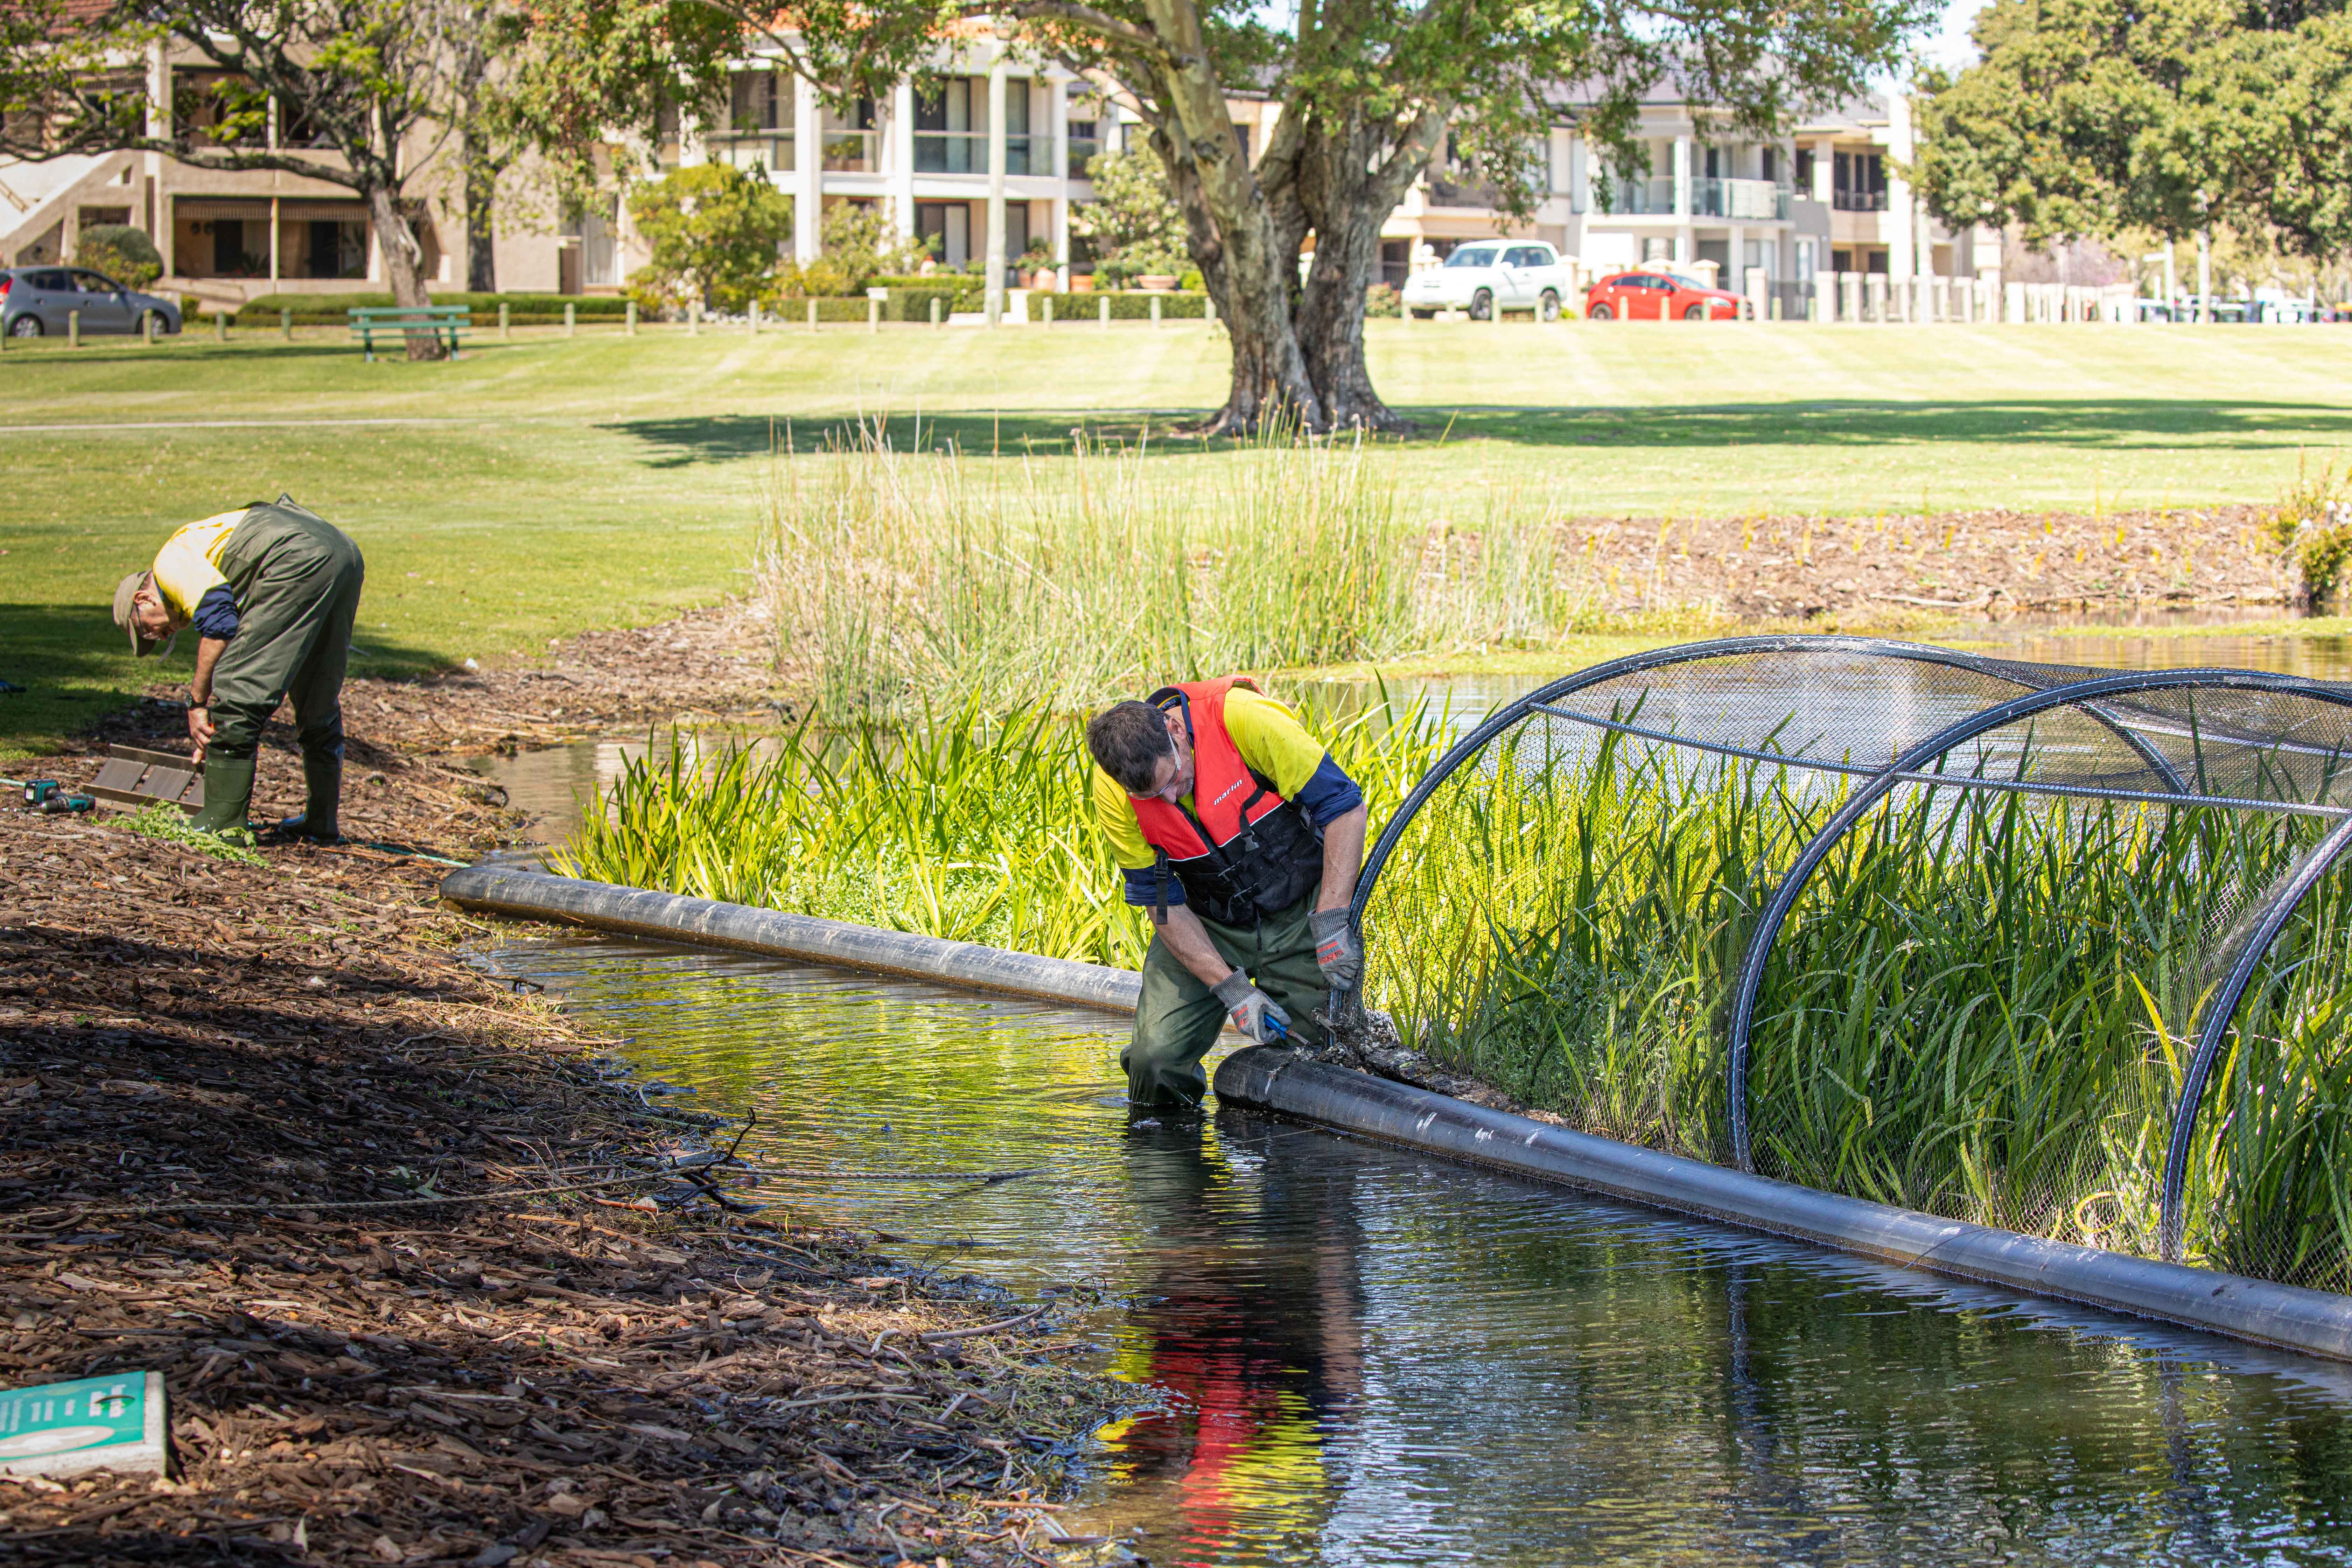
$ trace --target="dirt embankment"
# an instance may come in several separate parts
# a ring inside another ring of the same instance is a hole
[[[16,1386],[138,1368],[163,1371],[171,1394],[176,1478],[0,1482],[0,1555],[30,1563],[287,1562],[508,1564],[1013,1562],[1052,1531],[1053,1447],[1102,1419],[1118,1387],[1079,1372],[1073,1342],[978,1284],[917,1274],[793,1206],[789,1181],[719,1162],[732,1131],[644,1098],[599,1066],[597,1047],[545,1004],[498,985],[450,951],[472,929],[433,901],[436,865],[382,849],[269,849],[265,868],[229,864],[106,822],[41,817],[0,813],[0,1381]],[[462,855],[499,826],[468,774],[400,752],[363,722],[352,739],[352,828],[398,846]],[[291,806],[292,758],[265,759],[265,800]],[[177,715],[152,706],[119,726],[160,740]],[[68,757],[41,771],[78,780],[94,764]]]
[[[2022,611],[2284,604],[2294,590],[2264,531],[2271,508],[2233,505],[2104,513],[1988,511],[1826,518],[1759,516],[1576,522],[1565,526],[1602,609],[1613,613],[1704,610],[1740,619],[1837,618],[1851,625],[1921,610],[1996,617]]]

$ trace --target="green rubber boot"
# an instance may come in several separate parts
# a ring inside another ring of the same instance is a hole
[[[207,756],[204,765],[205,805],[189,825],[196,830],[250,842],[246,818],[251,800],[257,768],[256,757],[233,758],[215,752]]]
[[[304,814],[279,821],[278,834],[287,837],[298,837],[322,844],[340,843],[339,815],[341,762],[339,756],[304,754],[303,761],[306,792]]]

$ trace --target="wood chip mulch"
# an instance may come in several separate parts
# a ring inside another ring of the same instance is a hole
[[[2145,509],[2089,514],[2063,511],[1885,512],[1864,516],[1748,516],[1579,521],[1563,525],[1566,550],[1593,586],[1596,609],[1621,614],[1706,610],[1742,619],[1842,619],[1852,625],[1920,612],[1998,619],[2015,613],[2288,605],[2294,586],[2264,531],[2271,507],[2236,506]]]
[[[174,1476],[0,1481],[0,1561],[42,1563],[256,1563],[651,1564],[1048,1561],[1071,1456],[1129,1392],[1090,1373],[1086,1346],[982,1284],[912,1272],[793,1203],[790,1181],[723,1160],[734,1130],[646,1098],[550,1005],[495,983],[451,946],[483,931],[433,902],[437,865],[389,850],[276,848],[255,868],[96,822],[3,811],[0,831],[0,1381],[16,1387],[134,1368],[162,1371],[171,1396]],[[500,819],[462,774],[384,752],[361,823],[420,852],[461,850]]]

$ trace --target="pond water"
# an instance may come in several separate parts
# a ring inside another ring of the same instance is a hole
[[[2352,1560],[2352,1370],[1910,1273],[1227,1111],[1211,1121],[1126,1126],[1117,1019],[788,963],[574,935],[515,942],[484,955],[496,971],[546,984],[585,1026],[630,1038],[624,1055],[639,1072],[695,1088],[703,1110],[760,1113],[748,1150],[795,1169],[844,1172],[770,1196],[892,1235],[897,1257],[994,1281],[1025,1300],[1054,1290],[1095,1333],[1108,1371],[1157,1391],[1156,1405],[1097,1435],[1093,1478],[1064,1521],[1159,1564],[1977,1562],[2298,1563]],[[849,1172],[1030,1169],[1042,1174],[981,1189],[881,1183]]]
[[[2180,634],[2176,618],[2155,615],[2101,626],[2076,618],[2026,618],[1934,639],[1968,651],[2031,661],[2131,668],[2210,667],[2252,668],[2331,680],[2352,679],[2352,637],[2251,635],[2217,624],[2195,636]],[[577,826],[583,803],[619,776],[626,761],[669,745],[668,732],[593,738],[507,756],[475,758],[475,768],[507,789],[510,804],[532,815],[527,837],[538,843],[559,842]],[[1541,676],[1470,676],[1392,685],[1391,695],[1404,699],[1424,697],[1444,706],[1457,729],[1468,730],[1494,706],[1570,671],[1566,668]],[[1323,690],[1345,703],[1376,701],[1379,689],[1371,683],[1326,682]]]

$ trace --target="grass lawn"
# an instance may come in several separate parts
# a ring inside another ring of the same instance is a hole
[[[740,584],[774,443],[805,449],[851,417],[890,416],[898,435],[1005,455],[1004,481],[1060,483],[1076,426],[1124,440],[1148,434],[1171,482],[1212,489],[1219,458],[1166,433],[1222,396],[1223,341],[1197,323],[1163,328],[775,331],[530,334],[479,346],[456,364],[365,363],[334,334],[105,346],[12,345],[0,357],[0,447],[10,480],[0,501],[0,677],[29,690],[0,697],[0,757],[38,748],[146,683],[105,620],[111,586],[181,521],[286,490],[352,531],[370,561],[358,667],[381,673],[524,657],[567,630],[650,620]],[[1377,384],[1425,430],[1386,459],[1406,515],[1674,514],[2145,506],[2267,499],[2352,436],[2343,341],[2324,328],[1816,327],[1790,324],[1492,326],[1380,321],[1368,329]]]

